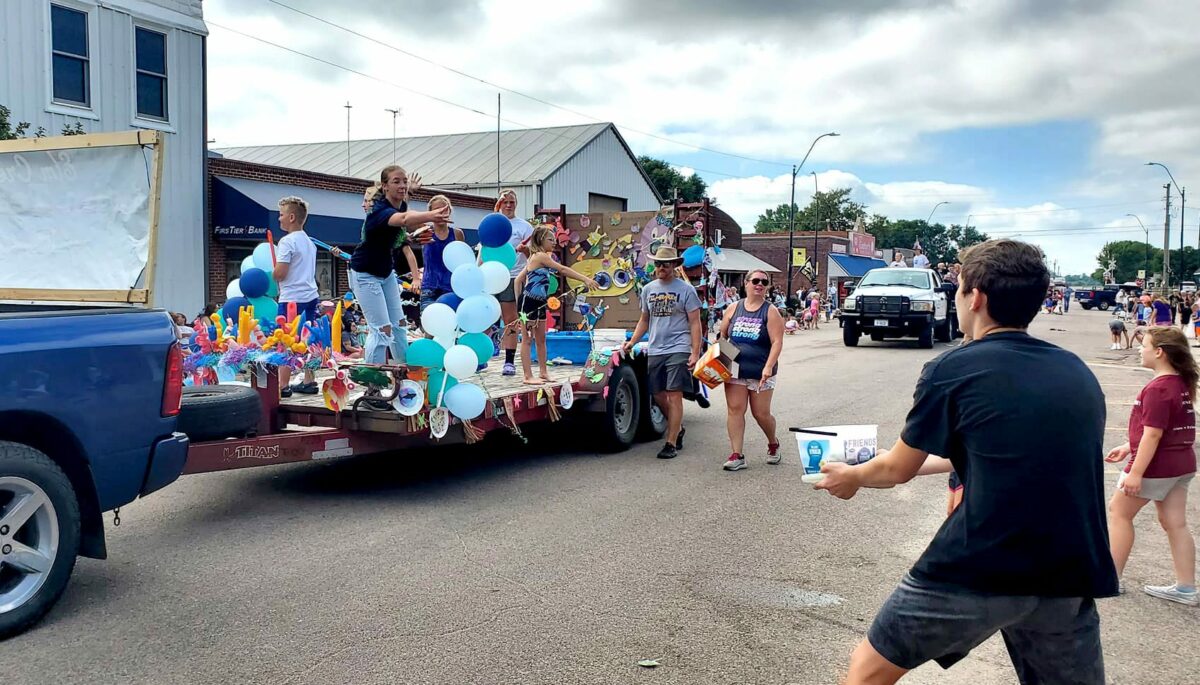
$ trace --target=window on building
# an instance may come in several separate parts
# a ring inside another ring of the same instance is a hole
[[[595,193],[589,193],[589,207],[587,211],[596,213],[609,212],[626,212],[628,203],[627,199]]]
[[[138,116],[166,121],[168,117],[167,36],[163,33],[140,27],[135,28],[136,75],[136,108]]]
[[[87,14],[82,11],[52,4],[51,11],[52,82],[53,98],[56,102],[90,106],[91,93],[90,86],[90,59]]]

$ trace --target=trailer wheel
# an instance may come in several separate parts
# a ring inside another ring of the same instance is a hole
[[[184,387],[177,430],[188,435],[191,441],[196,442],[246,436],[257,426],[261,412],[261,402],[256,390],[242,386],[228,385]]]
[[[617,452],[626,450],[634,443],[639,426],[642,410],[640,386],[632,368],[624,365],[615,369],[608,382],[608,395],[602,420],[603,424],[605,441],[608,451]]]
[[[80,514],[76,494],[68,478],[58,465],[42,452],[23,444],[0,441],[0,640],[23,632],[43,617],[59,599],[73,571],[80,544]]]

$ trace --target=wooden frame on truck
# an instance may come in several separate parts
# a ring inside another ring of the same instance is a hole
[[[0,300],[103,303],[153,305],[155,270],[165,137],[161,132],[150,130],[131,131],[20,139],[0,142],[0,154],[126,146],[152,147],[154,151],[149,176],[148,210],[149,216],[148,249],[143,288],[115,289],[57,289],[35,288],[0,288]]]

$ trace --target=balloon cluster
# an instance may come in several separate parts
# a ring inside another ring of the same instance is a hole
[[[274,321],[278,314],[278,306],[275,299],[278,295],[278,285],[273,277],[274,263],[271,243],[261,243],[255,247],[251,255],[245,258],[241,263],[240,278],[229,283],[226,292],[227,300],[222,309],[222,314],[225,319],[238,320],[239,312],[245,307],[251,307],[255,318],[265,323]]]
[[[458,419],[471,420],[482,414],[488,398],[480,386],[464,381],[490,360],[494,349],[491,339],[485,332],[501,318],[501,308],[496,296],[508,287],[517,257],[515,249],[509,242],[512,235],[512,222],[502,214],[492,213],[483,218],[478,227],[481,247],[479,258],[465,242],[451,242],[443,252],[444,265],[451,273],[451,291],[427,307],[421,315],[421,328],[434,338],[415,341],[408,346],[407,365],[428,367],[427,399],[432,407],[443,406]]]

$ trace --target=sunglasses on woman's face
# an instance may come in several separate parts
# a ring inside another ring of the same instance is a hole
[[[750,279],[750,284],[758,286],[765,286],[769,285],[769,280],[756,278],[754,279]]]

